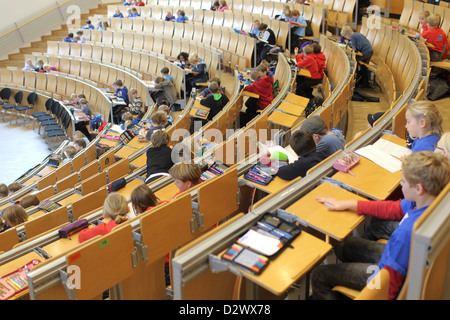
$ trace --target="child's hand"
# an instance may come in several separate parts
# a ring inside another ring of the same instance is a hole
[[[295,47],[294,50],[295,55],[298,55],[299,51],[299,48],[297,47]]]
[[[347,210],[356,211],[357,207],[357,201],[353,200],[340,200],[328,197],[329,196],[324,196],[322,197],[317,197],[316,200],[321,203],[324,204],[329,207],[328,210],[333,211],[343,211]]]

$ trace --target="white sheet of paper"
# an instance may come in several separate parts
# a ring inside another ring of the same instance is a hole
[[[378,149],[372,145],[367,146],[354,151],[358,154],[368,159],[387,170],[393,173],[397,171],[401,170],[401,161],[387,153]]]
[[[239,238],[238,243],[255,250],[265,255],[272,255],[278,251],[281,246],[281,241],[277,239],[264,235],[251,229],[245,234]]]
[[[373,144],[376,148],[389,154],[395,157],[400,159],[404,156],[406,156],[412,153],[412,150],[387,140],[383,139],[379,139],[378,141]]]

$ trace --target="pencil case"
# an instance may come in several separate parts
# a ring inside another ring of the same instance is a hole
[[[266,185],[270,183],[273,179],[274,178],[270,175],[261,170],[260,166],[256,165],[255,164],[245,175],[244,173],[244,178],[251,181],[262,185]]]
[[[359,163],[360,159],[359,155],[353,152],[348,152],[340,159],[336,160],[333,164],[333,168],[339,171],[352,174],[353,175],[351,171],[349,170],[351,169]]]
[[[268,266],[270,262],[280,254],[302,231],[301,227],[293,223],[291,223],[271,213],[267,213],[260,219],[256,223],[237,239],[235,243],[222,255],[222,259],[237,265],[254,274],[259,275]]]
[[[62,238],[66,238],[73,234],[78,232],[88,227],[90,225],[89,224],[87,219],[81,219],[61,228],[58,232],[61,239]]]
[[[22,267],[18,269],[11,273],[4,276],[0,279],[0,300],[6,300],[18,293],[28,288],[28,283],[26,274],[30,270],[35,266],[42,262],[38,259],[34,259],[29,262]]]

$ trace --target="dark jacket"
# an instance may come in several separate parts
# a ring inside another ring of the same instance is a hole
[[[277,176],[285,180],[292,180],[300,176],[302,177],[306,176],[307,171],[323,160],[325,159],[325,155],[317,152],[313,152],[304,156],[300,156],[298,160],[293,163],[286,166],[281,167],[278,171]]]
[[[168,173],[168,171],[174,164],[171,157],[172,149],[167,146],[163,146],[159,147],[152,147],[147,150],[147,179],[151,174],[158,173]]]
[[[218,114],[229,101],[228,97],[224,94],[220,93],[216,94],[210,94],[205,98],[200,101],[200,104],[211,109],[210,110],[207,120],[211,120],[215,117],[214,116]]]

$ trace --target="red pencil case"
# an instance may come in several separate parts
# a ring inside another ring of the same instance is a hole
[[[0,300],[6,300],[18,293],[28,288],[28,283],[26,273],[42,261],[35,259],[28,263],[23,267],[7,275],[3,276],[0,280]]]

